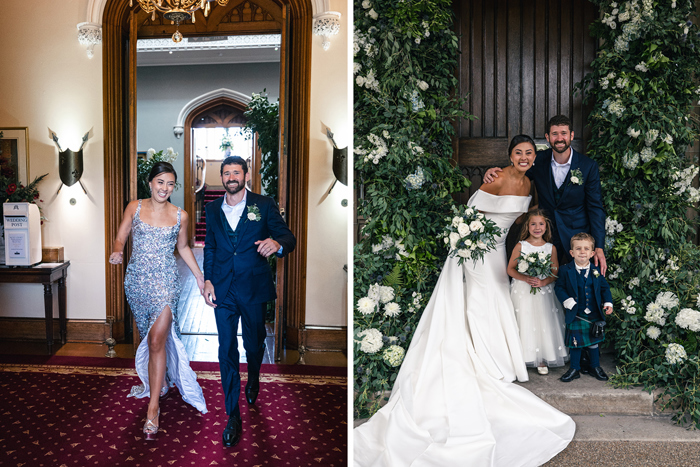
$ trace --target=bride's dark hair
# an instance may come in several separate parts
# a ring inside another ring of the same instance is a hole
[[[517,135],[513,137],[510,143],[508,150],[508,156],[510,156],[514,148],[518,145],[525,142],[531,144],[536,151],[536,144],[530,136],[522,134],[523,135]]]
[[[529,223],[532,217],[539,216],[545,219],[546,226],[546,230],[542,237],[545,242],[551,242],[551,237],[552,227],[550,219],[546,215],[545,211],[542,209],[534,209],[536,210],[529,211],[522,226],[519,240],[526,240],[529,236]]]

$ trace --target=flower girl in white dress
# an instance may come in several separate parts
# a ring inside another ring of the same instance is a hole
[[[568,359],[568,351],[564,343],[564,317],[561,305],[553,292],[558,266],[557,252],[555,246],[551,244],[551,226],[542,209],[529,212],[523,225],[519,243],[514,248],[507,269],[509,275],[514,279],[511,284],[511,296],[518,324],[524,359],[527,367],[537,367],[539,373],[543,375],[548,374],[548,367],[562,367]],[[519,256],[537,253],[540,261],[551,255],[551,274],[536,276],[526,275],[519,271]]]

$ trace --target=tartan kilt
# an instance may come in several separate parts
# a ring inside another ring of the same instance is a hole
[[[598,339],[591,339],[590,334],[591,328],[593,327],[593,323],[581,319],[577,316],[572,323],[566,324],[565,339],[565,345],[569,348],[577,348],[588,347],[604,341],[604,332],[602,337]],[[574,340],[576,341],[576,345],[574,345]]]

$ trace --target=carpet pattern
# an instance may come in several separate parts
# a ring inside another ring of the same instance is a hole
[[[144,441],[142,431],[148,399],[125,398],[132,385],[139,384],[134,368],[13,362],[0,365],[0,465],[21,466],[195,466],[224,465],[265,466],[347,466],[347,379],[336,372],[312,367],[263,365],[260,392],[256,405],[249,407],[241,397],[243,432],[240,444],[232,448],[222,447],[221,435],[227,420],[218,371],[213,371],[215,364],[194,365],[210,411],[204,415],[182,401],[177,391],[161,403],[160,432],[155,442]]]

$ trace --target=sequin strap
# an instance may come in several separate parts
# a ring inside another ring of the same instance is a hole
[[[176,227],[180,228],[181,218],[181,209],[182,208],[178,207],[177,218],[177,222]]]
[[[140,198],[138,201],[138,205],[134,215],[133,222],[137,221],[138,219],[140,222],[140,212],[141,204],[142,200]]]

